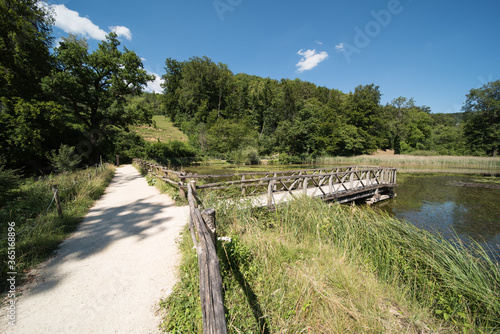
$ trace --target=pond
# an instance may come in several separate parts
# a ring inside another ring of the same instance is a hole
[[[466,243],[470,242],[470,238],[491,249],[491,253],[495,258],[500,259],[500,186],[498,177],[483,177],[479,175],[427,174],[416,174],[398,173],[398,185],[396,189],[397,197],[391,200],[381,203],[376,207],[399,219],[405,220],[419,227],[430,231],[439,233],[446,238],[451,239],[456,236]]]
[[[443,170],[439,172],[422,169],[406,169],[398,168],[398,186],[395,190],[397,195],[394,199],[381,202],[376,207],[399,219],[405,220],[421,228],[441,234],[446,238],[452,239],[457,235],[464,243],[469,243],[471,238],[484,246],[491,248],[491,254],[500,261],[500,177],[488,176],[483,176],[475,170],[455,169],[453,174],[448,170]],[[234,173],[305,169],[335,167],[323,165],[309,165],[279,166],[271,165],[249,166],[214,165],[214,166],[185,167],[186,171],[200,174],[230,174]],[[498,175],[499,171],[481,171],[493,175]],[[485,188],[486,184],[494,188]]]

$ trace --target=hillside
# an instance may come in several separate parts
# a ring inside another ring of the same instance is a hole
[[[175,140],[186,142],[188,141],[188,137],[179,129],[173,125],[169,117],[160,115],[154,115],[153,118],[153,126],[142,125],[138,126],[130,126],[131,130],[137,133],[147,141],[155,141],[160,140],[161,142],[165,142]]]

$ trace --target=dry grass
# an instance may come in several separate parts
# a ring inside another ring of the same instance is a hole
[[[354,157],[327,157],[319,158],[317,162],[320,164],[343,164],[388,166],[399,167],[410,167],[449,168],[467,168],[489,170],[500,170],[500,157],[483,157],[461,156],[423,156],[401,155],[363,155]]]

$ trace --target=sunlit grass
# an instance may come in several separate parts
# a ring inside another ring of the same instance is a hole
[[[175,140],[178,140],[186,142],[189,141],[187,137],[179,128],[175,127],[168,117],[160,115],[155,115],[157,116],[153,116],[154,126],[148,126],[144,125],[138,126],[132,126],[131,130],[136,132],[142,137],[146,140],[151,141],[155,141],[159,140],[163,142]]]

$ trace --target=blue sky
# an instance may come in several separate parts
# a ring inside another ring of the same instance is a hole
[[[345,92],[353,91],[357,85],[374,84],[380,86],[384,104],[400,96],[413,97],[418,105],[428,105],[433,112],[459,112],[469,90],[500,78],[500,0],[459,1],[397,0],[273,1],[251,0],[152,0],[146,1],[48,0],[57,16],[53,35],[60,37],[72,32],[86,38],[93,48],[106,33],[113,30],[118,33],[122,44],[142,57],[145,69],[160,76],[164,73],[164,62],[167,57],[185,61],[193,56],[207,56],[216,62],[226,63],[234,74],[241,72],[275,79],[296,78]],[[158,81],[150,85],[150,89],[159,89]]]

